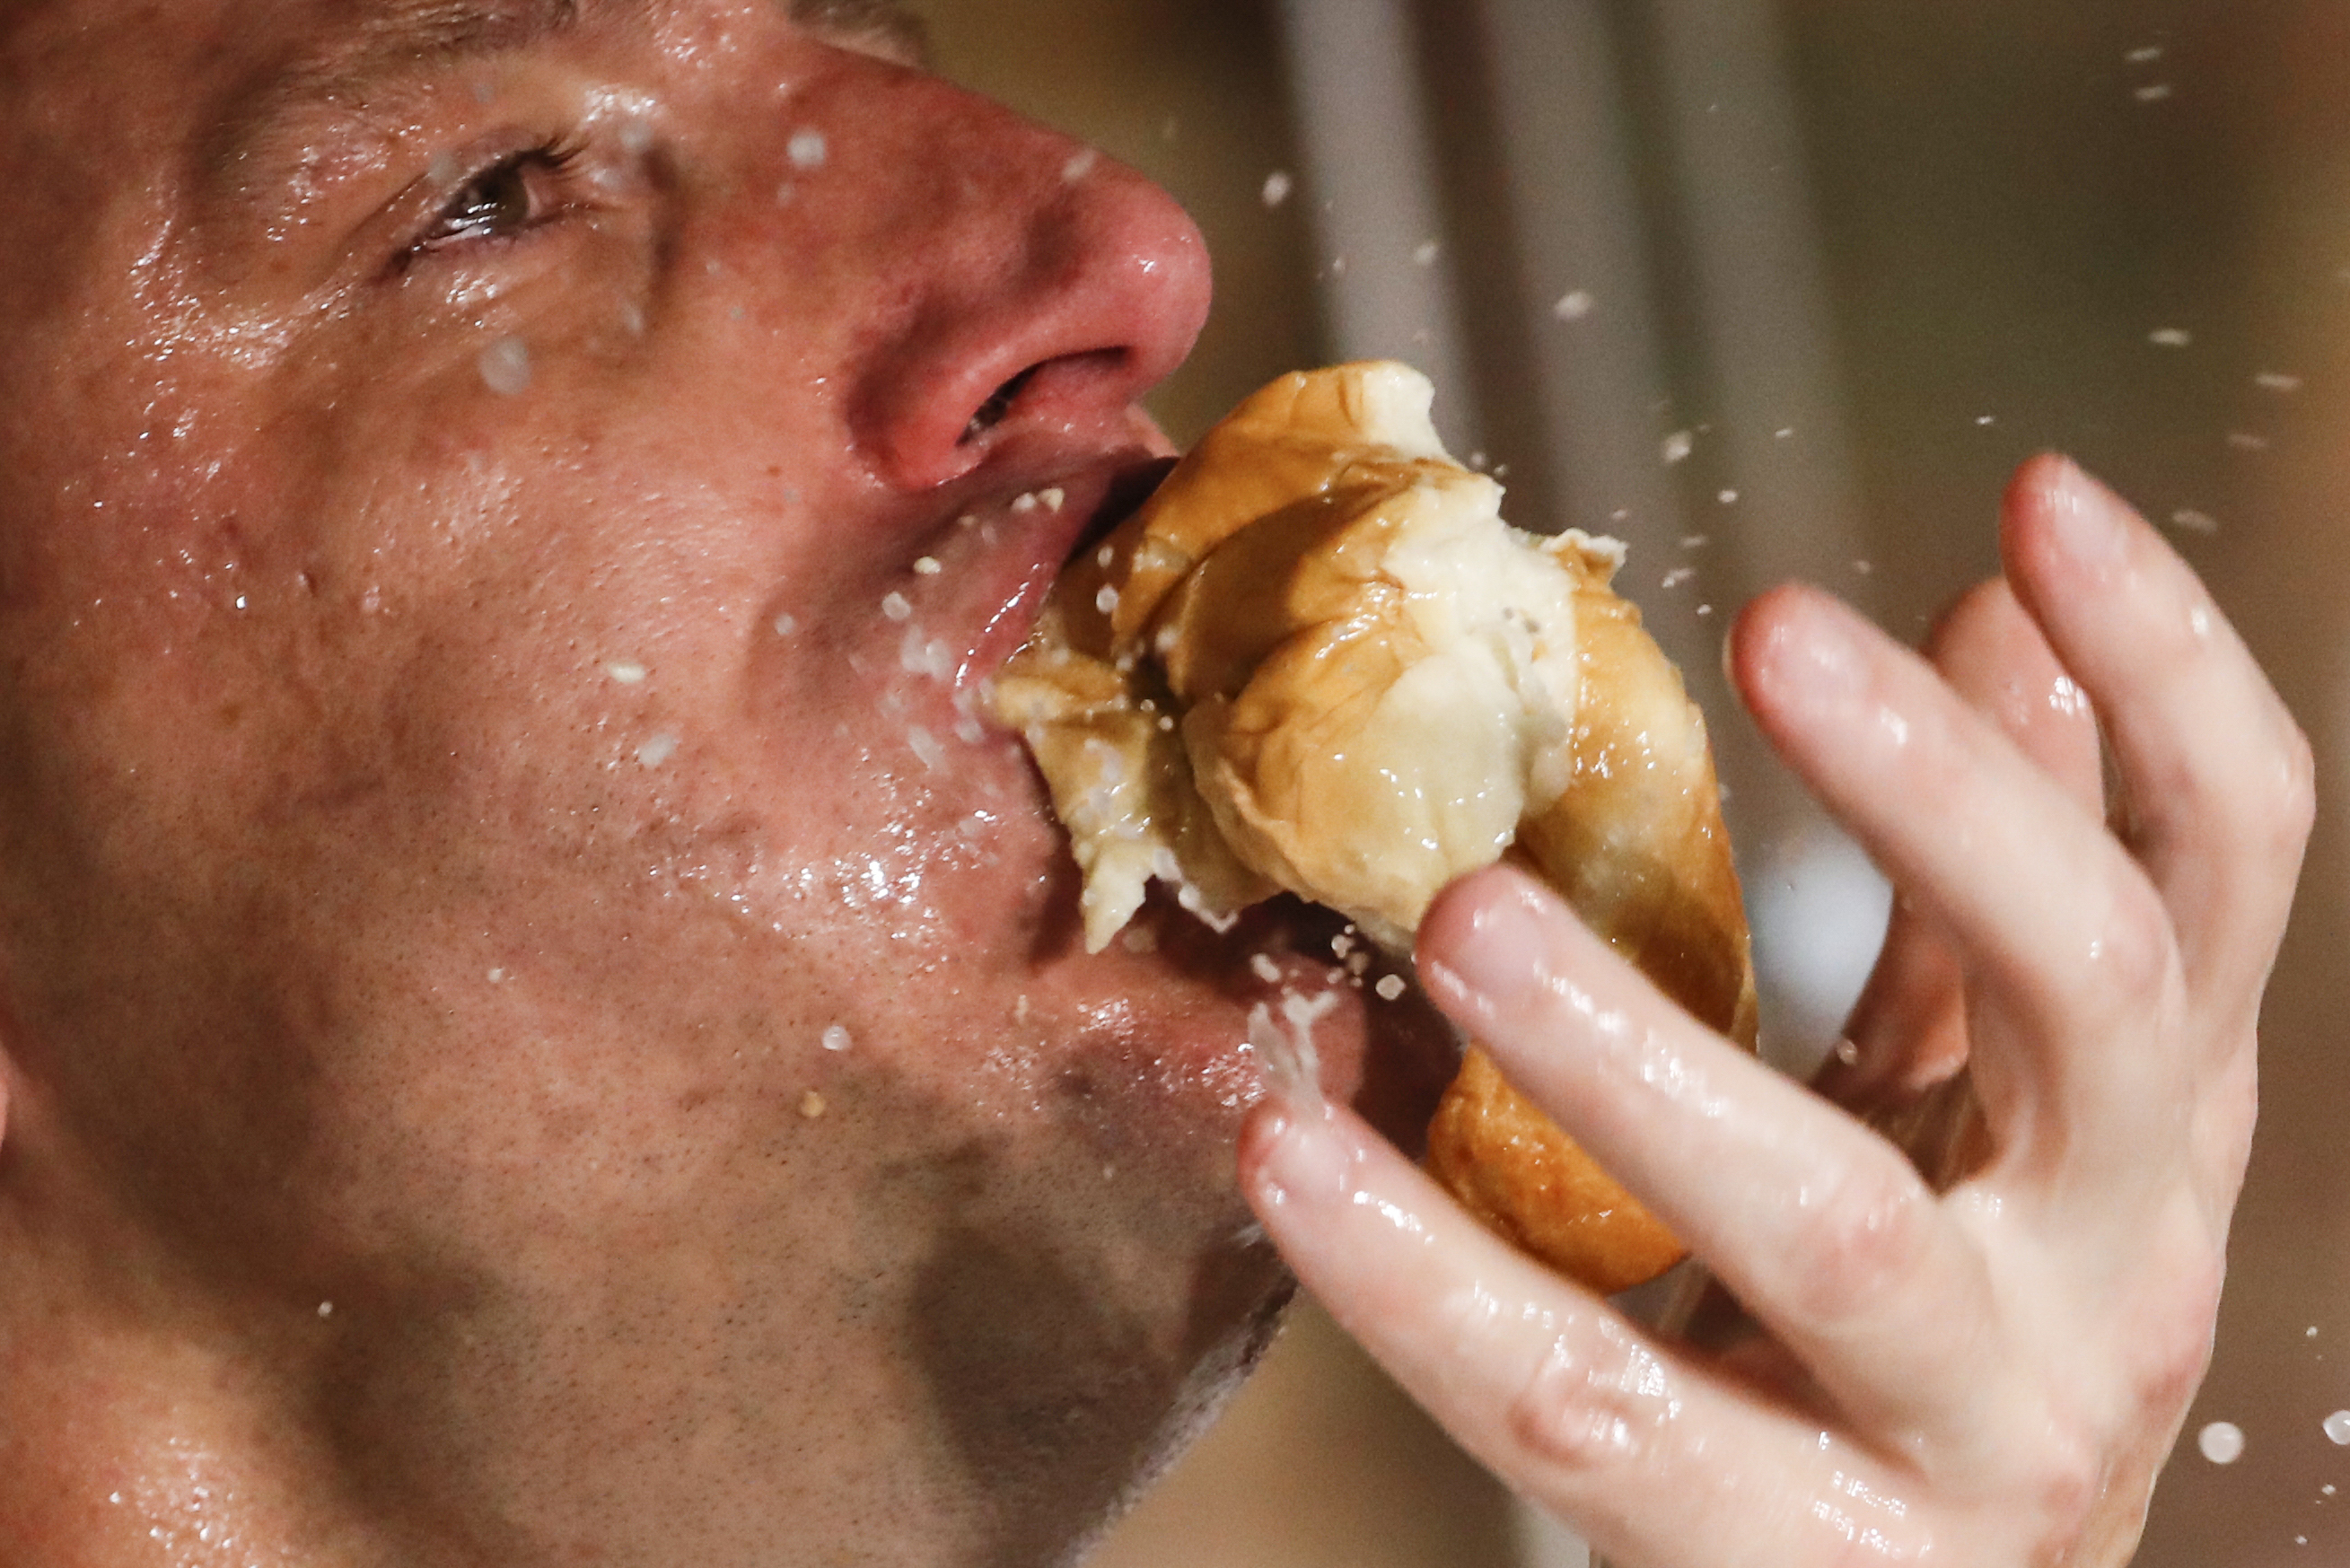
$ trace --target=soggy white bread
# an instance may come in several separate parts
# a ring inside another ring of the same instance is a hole
[[[1604,935],[1695,1015],[1751,1045],[1755,1011],[1746,929],[1701,719],[1631,607],[1607,588],[1621,550],[1576,534],[1542,540],[1501,521],[1501,486],[1449,458],[1429,421],[1433,389],[1407,367],[1374,363],[1289,376],[1251,398],[1206,436],[1141,511],[1062,576],[1032,639],[998,680],[997,713],[1028,738],[1084,872],[1087,946],[1099,951],[1131,918],[1154,877],[1211,923],[1283,888],[1340,910],[1391,951],[1405,954],[1426,907],[1448,881],[1508,857],[1544,876]],[[1472,1050],[1430,1128],[1430,1169],[1495,1230],[1598,1289],[1618,1290],[1660,1272],[1681,1254],[1678,1242]]]

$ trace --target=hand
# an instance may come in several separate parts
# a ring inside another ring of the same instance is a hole
[[[2254,1026],[2314,809],[2308,746],[2195,578],[2151,529],[2065,462],[2031,464],[2010,493],[2002,539],[2008,580],[1964,611],[1940,650],[1950,675],[1996,710],[1981,713],[1940,673],[1819,594],[1783,589],[1751,608],[1732,639],[1732,670],[1764,732],[1897,883],[1904,911],[1855,1028],[1860,1056],[1840,1087],[1892,1108],[1966,1064],[1981,1106],[1978,1166],[1940,1194],[1892,1143],[1692,1023],[1537,886],[1498,869],[1451,888],[1421,927],[1419,965],[1430,992],[1529,1093],[1677,1229],[1768,1335],[1725,1356],[1657,1338],[1493,1240],[1347,1112],[1275,1098],[1258,1112],[1243,1144],[1243,1173],[1259,1213],[1305,1284],[1463,1443],[1523,1493],[1575,1523],[1624,1568],[1776,1568],[1861,1562],[2100,1565],[2127,1561],[2154,1480],[2207,1363],[2229,1225],[2254,1119]],[[2092,788],[2086,693],[2118,771],[2118,826],[2109,830]]]

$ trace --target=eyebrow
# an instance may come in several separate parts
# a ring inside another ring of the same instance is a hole
[[[311,109],[353,107],[378,81],[421,70],[438,70],[489,57],[522,52],[594,25],[644,19],[660,0],[396,0],[345,29],[320,49],[297,58],[236,95],[235,106],[210,139],[208,167],[230,177],[283,125]],[[927,27],[902,0],[791,0],[784,7],[793,24],[910,66],[927,67],[929,60]]]

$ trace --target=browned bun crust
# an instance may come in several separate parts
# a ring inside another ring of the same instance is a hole
[[[1607,587],[1621,552],[1575,535],[1539,541],[1500,522],[1500,487],[1451,461],[1426,419],[1430,388],[1402,367],[1372,364],[1291,376],[1257,394],[1203,440],[1144,510],[1064,575],[1035,635],[999,681],[998,713],[1028,736],[1086,876],[1087,939],[1097,950],[1133,913],[1148,878],[1175,882],[1186,905],[1211,920],[1283,888],[1339,909],[1398,955],[1441,886],[1506,854],[1547,879],[1598,931],[1695,1017],[1752,1048],[1756,1011],[1747,933],[1703,722],[1635,609]],[[1656,1276],[1682,1255],[1678,1241],[1471,1047],[1429,1132],[1430,1170],[1497,1232],[1593,1288],[1612,1293]]]
[[[1587,568],[1578,585],[1578,653],[1586,671],[1575,739],[1575,765],[1568,789],[1551,808],[1522,824],[1515,860],[1543,877],[1590,925],[1695,1018],[1752,1050],[1758,1013],[1747,928],[1702,718],[1686,698],[1679,677],[1640,625],[1638,611]],[[1684,1255],[1677,1238],[1552,1121],[1510,1085],[1482,1050],[1471,1047],[1429,1127],[1428,1163],[1432,1174],[1492,1229],[1591,1288],[1611,1293],[1655,1278]]]

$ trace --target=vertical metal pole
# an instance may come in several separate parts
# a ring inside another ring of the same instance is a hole
[[[1835,327],[1805,177],[1797,112],[1773,0],[1649,0],[1646,11],[1660,83],[1703,363],[1704,396],[1716,427],[1700,454],[1704,473],[1738,497],[1714,535],[1732,551],[1744,591],[1800,576],[1850,593],[1866,587],[1861,533],[1835,360]],[[1733,745],[1727,773],[1734,779],[1765,1009],[1766,1040],[1780,1064],[1805,1073],[1831,1036],[1875,956],[1887,903],[1881,879],[1812,802],[1752,748]]]
[[[1473,387],[1463,361],[1453,269],[1451,265],[1408,0],[1284,0],[1281,9],[1318,246],[1327,274],[1323,292],[1330,345],[1341,359],[1398,358],[1425,370],[1438,385],[1437,423],[1454,452],[1467,455],[1482,440]]]

